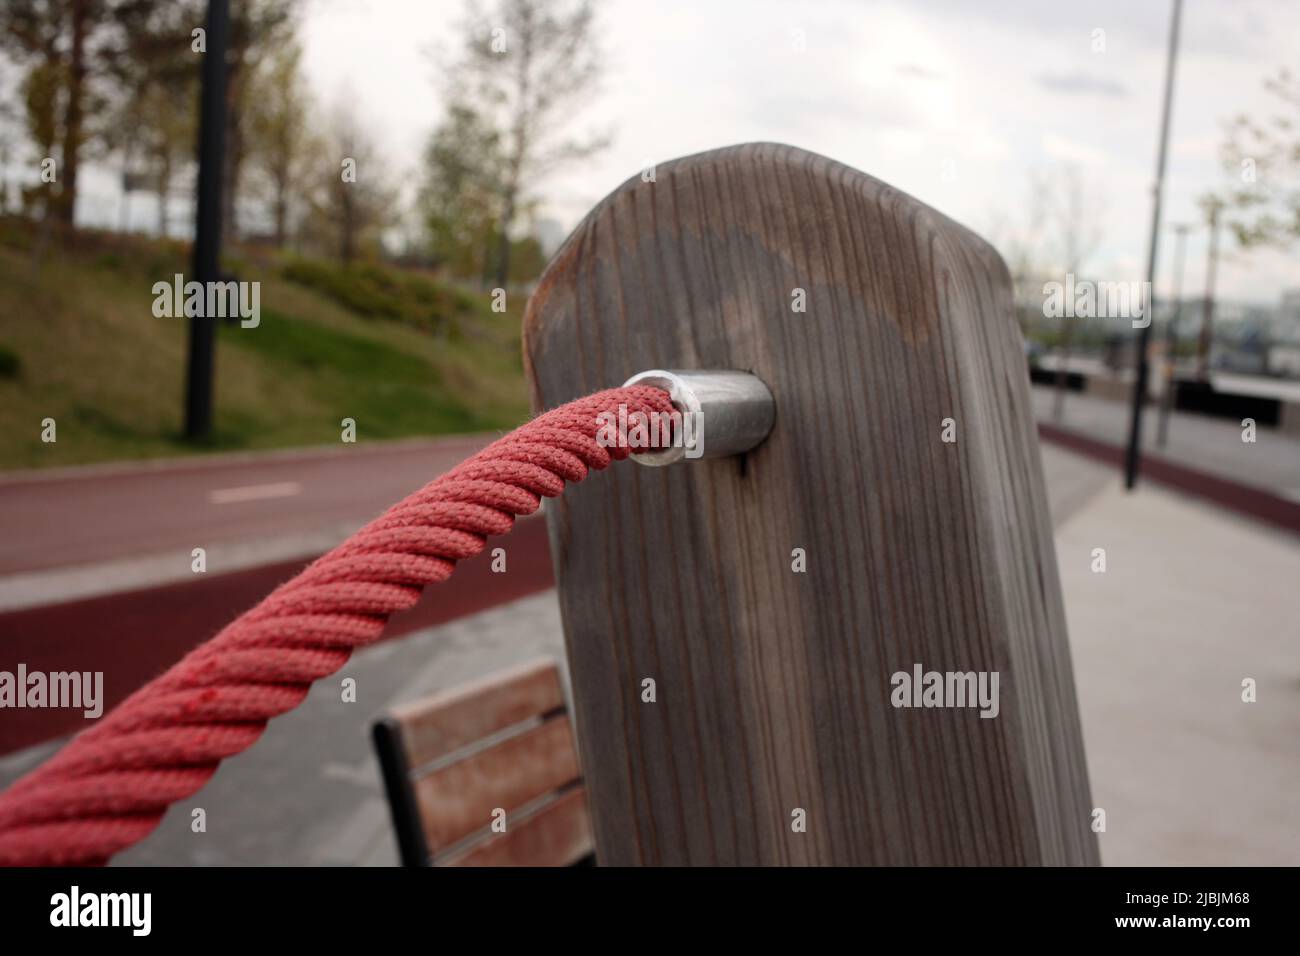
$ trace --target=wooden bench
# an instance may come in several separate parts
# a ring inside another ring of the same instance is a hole
[[[390,806],[402,862],[406,866],[563,866],[593,863],[593,845],[587,801],[558,667],[552,661],[540,661],[397,708],[373,725],[373,737]]]

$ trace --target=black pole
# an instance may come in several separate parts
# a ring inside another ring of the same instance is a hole
[[[194,279],[203,284],[218,280],[221,238],[221,204],[226,116],[226,55],[229,31],[229,0],[209,0],[206,24],[206,48],[202,69],[201,109],[198,157],[199,162],[193,267]],[[190,318],[185,410],[185,436],[190,439],[205,439],[211,431],[215,324],[213,318],[201,313]]]
[[[1164,96],[1147,264],[1146,282],[1150,292],[1145,307],[1145,324],[1139,332],[1136,378],[1128,444],[1125,459],[1125,487],[1131,491],[1136,485],[1140,463],[1140,448],[1142,417],[1148,383],[1149,367],[1147,355],[1154,316],[1155,299],[1154,282],[1161,214],[1161,207],[1173,86],[1176,61],[1182,0],[1174,0],[1165,79]]]

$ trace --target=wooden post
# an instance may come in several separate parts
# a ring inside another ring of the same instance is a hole
[[[547,514],[565,627],[583,771],[589,786],[598,858],[608,864],[1097,864],[1098,853],[1051,528],[1008,270],[990,245],[944,216],[865,174],[793,147],[752,143],[679,159],[624,184],[591,212],[548,267],[525,315],[525,353],[536,408],[549,407],[651,368],[731,368],[756,373],[776,396],[777,422],[766,443],[745,456],[649,468],[621,466],[571,489]],[[998,716],[982,719],[976,707],[895,707],[896,675],[919,666],[926,672],[999,672]]]

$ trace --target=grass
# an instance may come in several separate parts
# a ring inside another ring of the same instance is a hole
[[[261,323],[255,328],[221,325],[217,340],[214,435],[204,444],[189,443],[181,437],[186,341],[186,320],[152,316],[153,283],[188,271],[187,250],[178,244],[83,232],[34,254],[37,239],[28,224],[0,219],[0,469],[33,468],[237,449],[263,449],[339,443],[343,417],[356,420],[358,441],[510,428],[528,415],[519,344],[520,301],[503,314],[490,311],[487,297],[452,289],[420,273],[374,265],[349,269],[244,250],[226,264],[241,279],[261,282]],[[56,420],[57,443],[42,442],[42,421]]]
[[[396,320],[420,329],[454,339],[459,337],[462,320],[474,314],[477,305],[471,296],[420,275],[368,263],[355,264],[347,267],[317,260],[294,259],[284,266],[281,274],[289,280],[319,291],[340,305],[361,316]]]

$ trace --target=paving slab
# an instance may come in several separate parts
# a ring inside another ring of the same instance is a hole
[[[1269,530],[1198,501],[1146,486],[1130,496],[1111,483],[1058,529],[1056,540],[1094,804],[1106,811],[1106,831],[1100,837],[1105,865],[1297,865],[1300,861],[1300,585],[1300,549],[1293,536]],[[1243,680],[1255,681],[1256,702],[1243,702]],[[1106,572],[1094,571],[1094,549],[1105,549]]]

